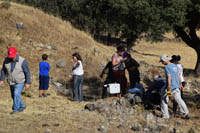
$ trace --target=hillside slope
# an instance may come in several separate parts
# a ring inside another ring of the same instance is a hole
[[[14,45],[18,50],[20,55],[27,59],[31,72],[32,82],[31,89],[25,90],[25,93],[22,97],[24,101],[27,105],[27,109],[23,113],[19,113],[15,115],[10,115],[12,100],[10,96],[9,88],[6,84],[3,88],[0,88],[0,133],[45,133],[82,132],[98,132],[98,128],[102,125],[104,125],[107,132],[133,132],[132,128],[133,124],[138,123],[145,126],[145,121],[141,112],[144,111],[142,107],[138,106],[135,110],[134,115],[127,120],[129,121],[118,119],[107,119],[107,116],[102,115],[97,112],[89,112],[84,110],[84,106],[90,102],[84,102],[78,103],[70,101],[67,97],[62,95],[54,90],[54,86],[50,85],[49,92],[50,96],[44,99],[38,98],[38,65],[41,60],[41,55],[46,52],[49,56],[49,62],[52,68],[50,73],[52,81],[57,81],[61,83],[67,83],[71,78],[71,69],[73,64],[71,56],[73,52],[79,52],[83,58],[83,63],[85,71],[85,83],[90,84],[93,90],[96,90],[102,87],[97,82],[101,81],[97,78],[104,66],[111,57],[116,48],[110,46],[106,46],[95,41],[87,34],[72,27],[70,23],[62,20],[60,18],[52,16],[32,7],[11,3],[11,5],[8,9],[4,6],[2,6],[2,1],[0,1],[0,68],[7,53],[7,48]],[[132,52],[133,57],[140,62],[145,62],[150,65],[157,66],[161,66],[158,61],[161,54],[164,53],[171,55],[175,53],[180,54],[183,58],[183,65],[190,69],[193,68],[196,57],[194,51],[181,42],[179,43],[173,42],[153,43],[153,44],[142,41],[133,48],[136,52]],[[170,121],[171,124],[168,130],[173,131],[175,124],[179,125],[178,129],[181,131],[186,132],[191,128],[195,129],[197,132],[200,131],[199,126],[199,111],[195,108],[191,107],[190,110],[192,113],[192,119],[188,121],[177,118],[172,118]],[[149,72],[150,67],[142,64],[141,69],[142,75],[146,75],[150,77]],[[59,61],[66,61],[66,66],[62,68],[55,67]],[[103,101],[115,102],[116,98],[109,98],[104,100],[100,99],[97,101],[101,102]],[[17,29],[16,24],[20,22],[24,24],[24,29]],[[95,95],[100,95],[99,93],[95,93]]]

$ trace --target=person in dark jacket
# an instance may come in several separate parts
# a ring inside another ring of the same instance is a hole
[[[125,64],[127,71],[128,69],[129,76],[130,88],[134,88],[138,82],[139,84],[140,82],[140,73],[138,69],[140,65],[139,64],[136,60],[132,58],[130,54],[128,54],[126,55],[127,59],[125,60]]]
[[[113,62],[109,61],[102,71],[101,75],[99,76],[102,78],[104,74],[107,74],[106,80],[104,82],[104,86],[106,84],[113,83],[112,70],[112,63]],[[102,98],[105,98],[106,96],[107,91],[107,87],[103,87]]]
[[[10,85],[11,95],[13,102],[12,110],[11,114],[13,114],[17,112],[22,112],[26,107],[26,106],[23,102],[20,96],[21,96],[21,93],[24,87],[29,88],[31,83],[30,78],[30,73],[27,62],[25,59],[17,54],[17,49],[14,47],[10,47],[8,50],[8,57],[5,58],[2,69],[1,68],[0,85],[1,87],[4,83],[5,77],[7,77],[8,84]]]

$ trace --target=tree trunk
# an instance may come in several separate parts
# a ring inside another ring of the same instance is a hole
[[[196,50],[195,50],[197,54],[197,60],[196,64],[195,69],[196,74],[200,75],[200,49]]]
[[[196,33],[195,26],[189,26],[189,30],[190,29],[189,33],[186,32],[183,27],[181,27],[175,26],[174,29],[178,35],[179,36],[180,36],[185,43],[190,47],[191,47],[196,51],[197,57],[196,65],[194,70],[197,75],[200,75],[200,40]]]

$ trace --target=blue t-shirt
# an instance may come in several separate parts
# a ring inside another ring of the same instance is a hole
[[[40,75],[45,76],[49,76],[49,74],[50,66],[48,62],[45,62],[41,61],[39,65]]]
[[[167,65],[166,64],[165,70],[166,76],[171,76],[171,88],[172,90],[176,88],[180,88],[179,75],[179,74],[178,70],[177,65],[176,65],[172,63],[171,63]],[[168,78],[166,77],[167,82],[168,82]]]

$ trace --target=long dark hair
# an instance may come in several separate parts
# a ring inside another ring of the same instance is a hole
[[[80,53],[75,53],[71,55],[75,57],[79,60],[82,61],[82,59],[80,55],[78,54]]]

